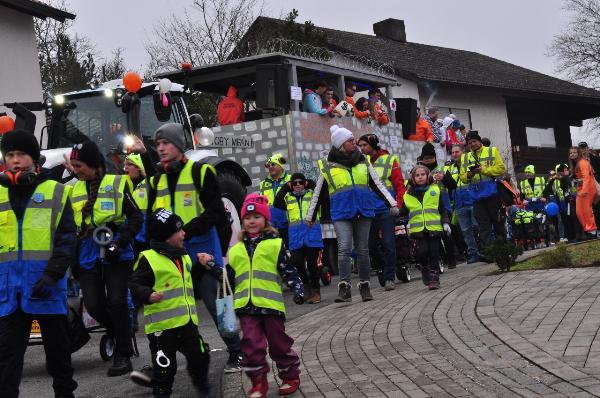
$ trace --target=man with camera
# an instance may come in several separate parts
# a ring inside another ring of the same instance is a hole
[[[491,244],[491,233],[493,228],[496,238],[507,238],[502,215],[502,204],[498,193],[496,179],[506,172],[506,168],[497,148],[483,146],[481,138],[477,130],[471,130],[467,135],[466,139],[470,152],[462,155],[461,162],[460,180],[470,186],[473,202],[474,213],[480,228],[480,238],[484,247]]]

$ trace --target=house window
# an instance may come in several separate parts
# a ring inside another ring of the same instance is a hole
[[[554,128],[548,128],[532,127],[526,126],[526,130],[527,142],[528,146],[533,147],[556,148],[556,143],[555,139]]]
[[[438,118],[442,119],[450,114],[454,114],[461,122],[464,125],[469,129],[473,128],[472,127],[470,109],[445,107],[439,106],[435,106],[438,110]]]

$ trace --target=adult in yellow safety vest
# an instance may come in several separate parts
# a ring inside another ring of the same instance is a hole
[[[67,279],[64,272],[75,262],[76,229],[66,187],[49,179],[49,173],[39,166],[40,150],[34,134],[20,130],[13,130],[4,134],[0,146],[6,169],[0,175],[0,337],[0,383],[3,397],[18,397],[27,341],[34,317],[41,327],[47,367],[53,378],[54,395],[64,397],[72,397],[77,384],[73,379],[73,369],[71,365],[71,345],[70,332],[67,316]]]
[[[288,225],[286,212],[278,208],[274,207],[274,201],[277,194],[282,187],[290,181],[290,176],[285,169],[287,162],[286,158],[282,154],[274,153],[265,161],[265,167],[268,172],[268,176],[259,183],[259,193],[268,197],[271,214],[271,226],[277,228],[286,245],[288,244]]]
[[[439,289],[439,272],[440,238],[445,233],[448,237],[451,233],[449,216],[443,203],[439,186],[435,184],[428,167],[419,164],[411,170],[409,184],[409,188],[404,197],[403,205],[400,211],[400,215],[409,215],[408,230],[409,236],[417,242],[417,259],[421,267],[423,283],[431,290]]]
[[[522,198],[527,209],[534,211],[543,209],[547,199],[542,195],[546,186],[546,179],[542,176],[535,176],[535,168],[533,165],[529,165],[524,168],[525,178],[519,184]]]
[[[358,287],[363,301],[373,300],[370,290],[370,263],[368,245],[371,222],[375,215],[375,207],[372,191],[384,198],[393,216],[398,214],[397,203],[380,179],[376,171],[370,163],[368,157],[359,152],[353,133],[345,128],[335,125],[330,128],[332,146],[327,158],[318,161],[320,173],[309,209],[305,218],[306,222],[313,223],[316,218],[320,195],[329,195],[331,218],[334,224],[338,246],[338,263],[340,274],[340,280],[336,302],[351,302],[350,280],[351,276],[351,256],[353,248],[357,256],[357,264],[360,280]]]
[[[159,157],[158,172],[149,181],[148,213],[163,208],[173,212],[183,219],[186,236],[185,247],[193,262],[196,263],[196,254],[202,252],[214,255],[216,266],[223,267],[223,254],[217,227],[223,224],[228,217],[221,198],[216,169],[210,164],[188,160],[185,155],[186,143],[184,126],[177,123],[166,123],[156,130],[154,140]],[[201,297],[215,324],[217,323],[215,302],[217,293],[218,281],[210,275],[198,272],[193,275],[196,296]],[[240,371],[240,336],[222,335],[222,339],[226,343],[229,353],[229,359],[225,368],[225,373]]]
[[[310,205],[315,184],[313,180],[307,180],[303,173],[293,173],[290,181],[279,190],[274,202],[274,207],[286,211],[288,221],[289,247],[291,254],[290,262],[297,270],[305,287],[306,295],[306,302],[313,304],[321,302],[320,289],[320,272],[318,266],[318,256],[323,247],[322,231],[318,222],[309,227],[304,218]]]
[[[198,331],[198,320],[192,278],[192,261],[186,252],[184,243],[185,235],[181,218],[170,211],[158,208],[148,219],[148,234],[150,238],[150,249],[141,252],[135,265],[130,284],[132,295],[144,305],[144,322],[153,364],[153,390],[154,396],[166,397],[172,394],[173,383],[177,369],[176,353],[180,352],[186,357],[188,371],[200,396],[209,396],[210,390],[208,379],[208,370],[210,358],[209,350]]]
[[[132,370],[130,359],[132,352],[130,319],[127,299],[128,295],[127,283],[135,260],[132,245],[133,241],[143,222],[143,216],[132,197],[130,188],[126,176],[105,174],[105,160],[97,145],[91,140],[73,146],[70,156],[70,163],[65,165],[79,179],[72,189],[70,198],[78,231],[79,249],[78,274],[86,308],[94,319],[106,327],[116,341],[114,360],[108,371],[108,376],[116,376],[124,374]]]
[[[496,179],[505,173],[506,169],[499,151],[496,147],[489,147],[483,146],[478,130],[471,130],[467,135],[467,141],[470,151],[462,156],[460,178],[463,183],[469,184],[473,201],[473,210],[479,226],[480,239],[484,247],[491,245],[492,227],[497,238],[506,238],[506,234],[502,204],[498,192]]]
[[[369,249],[371,261],[376,261],[380,264],[379,271],[383,273],[385,284],[385,290],[395,290],[396,253],[395,234],[395,218],[390,213],[389,208],[384,198],[379,196],[376,192],[372,191],[372,196],[375,206],[375,215],[372,222],[369,237]],[[406,190],[398,156],[391,154],[380,146],[379,138],[374,134],[364,134],[358,141],[361,152],[368,157],[378,176],[392,197],[396,199],[397,204],[401,205],[403,196]],[[376,244],[381,230],[381,245]],[[382,246],[380,251],[377,247]]]

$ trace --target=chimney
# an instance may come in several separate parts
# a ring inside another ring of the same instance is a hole
[[[404,21],[392,18],[389,18],[382,21],[373,24],[373,29],[375,36],[382,37],[403,43],[407,42],[406,41],[406,34]]]

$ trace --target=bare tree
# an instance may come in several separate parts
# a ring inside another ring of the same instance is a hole
[[[152,27],[152,34],[153,40],[145,44],[145,48],[150,57],[150,61],[146,75],[157,73],[161,71],[177,69],[183,61],[199,65],[224,61],[238,43],[254,20],[263,10],[263,3],[258,3],[253,0],[195,0],[191,6],[185,9],[182,16],[173,14],[161,20]]]
[[[549,54],[557,58],[557,72],[565,72],[569,79],[580,84],[598,89],[600,85],[600,4],[599,0],[565,0],[564,9],[573,13],[573,18],[563,32],[556,36],[549,49]]]
[[[127,71],[127,67],[124,60],[123,55],[123,48],[119,48],[114,49],[112,53],[112,58],[104,60],[104,61],[101,65],[99,72],[99,77],[102,81],[106,81],[123,78],[124,75]]]

